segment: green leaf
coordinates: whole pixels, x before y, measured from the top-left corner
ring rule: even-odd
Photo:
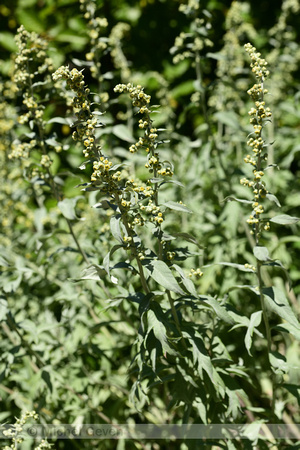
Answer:
[[[104,258],[103,260],[103,264],[104,268],[109,276],[110,276],[110,259],[111,257],[117,249],[124,247],[121,245],[115,245],[107,254]]]
[[[289,372],[289,365],[286,361],[286,360],[285,356],[277,352],[270,352],[269,355],[269,360],[273,370],[276,374],[281,375],[285,374]]]
[[[77,33],[76,32],[64,31],[65,32],[61,32],[55,37],[56,41],[60,42],[64,42],[71,43],[73,47],[79,50],[80,49],[87,43],[87,38],[83,36],[81,36]]]
[[[76,196],[78,197],[71,198],[67,198],[61,201],[59,201],[57,205],[64,217],[70,220],[86,220],[83,218],[78,218],[75,212],[75,208],[78,200],[83,198],[83,196]]]
[[[33,31],[39,33],[43,33],[44,29],[44,27],[37,13],[37,10],[27,10],[23,8],[21,9],[18,8],[16,11],[17,17],[20,24],[24,25],[25,29],[29,31]]]
[[[235,112],[231,111],[225,111],[227,112],[221,111],[223,112],[218,112],[214,114],[214,118],[215,118],[220,122],[236,130],[241,130],[241,127],[239,118]]]
[[[255,246],[253,249],[253,253],[257,260],[262,261],[266,261],[270,260],[269,255],[268,249],[265,247],[259,246]]]
[[[147,270],[150,276],[159,284],[165,288],[169,290],[177,293],[181,295],[186,295],[184,291],[180,287],[177,282],[172,272],[168,266],[163,261],[159,260],[153,260],[144,266]]]
[[[181,267],[175,264],[172,266],[177,272],[180,276],[183,284],[189,293],[196,297],[198,296],[195,286],[192,280],[191,279],[186,277]]]
[[[264,264],[262,265],[266,266],[270,266],[277,267],[283,270],[285,274],[289,285],[289,289],[293,288],[292,287],[292,282],[288,271],[283,265],[280,261],[276,260],[278,261],[271,261]],[[299,240],[299,238],[296,239]]]
[[[193,360],[202,379],[203,376],[203,369],[207,373],[213,384],[219,385],[219,388],[224,385],[223,381],[219,375],[214,367],[210,358],[207,354],[207,351],[204,344],[202,339],[198,333],[194,333],[197,335],[190,335],[187,331],[182,331],[183,337],[188,340],[192,348]]]
[[[191,234],[183,232],[177,232],[172,234],[174,235],[174,236],[182,239],[188,242],[195,244],[197,247],[202,249],[203,248],[198,242]]]
[[[8,309],[7,302],[5,298],[4,297],[0,297],[0,322],[5,319]]]
[[[273,328],[273,329],[281,332],[286,332],[292,334],[296,339],[300,341],[300,326],[296,327],[293,325],[289,323],[283,323],[274,327]]]
[[[69,118],[58,117],[54,117],[46,122],[49,124],[50,123],[57,123],[65,125],[71,126],[72,122],[73,121]]]
[[[110,229],[112,234],[117,241],[121,244],[123,244],[123,239],[120,226],[121,226],[120,219],[121,221],[121,215],[116,215],[118,216],[112,216],[110,220]]]
[[[298,329],[300,328],[300,324],[297,319],[289,304],[288,300],[286,298],[284,293],[279,289],[275,287],[269,287],[263,289],[263,293],[266,304],[269,309],[290,324],[294,326]]]
[[[164,353],[168,353],[172,355],[176,355],[176,352],[169,346],[167,338],[166,329],[164,325],[161,321],[159,321],[155,314],[153,310],[149,309],[147,313],[148,327],[147,335],[152,329],[156,338],[160,343],[162,347],[162,349]]]
[[[133,136],[130,132],[127,126],[126,126],[122,124],[117,124],[119,125],[115,125],[112,129],[112,133],[119,138],[125,141],[130,143],[134,143],[135,141],[135,140]]]
[[[247,204],[251,204],[254,202],[252,201],[247,200],[243,199],[240,199],[233,196],[228,196],[223,200],[221,201],[223,202],[227,202],[234,201]]]
[[[6,31],[0,32],[0,46],[13,53],[14,53],[17,51],[17,47],[14,39],[14,35],[12,33]],[[0,62],[3,63],[3,61]]]
[[[254,272],[251,268],[245,267],[245,265],[235,263],[225,262],[219,262],[217,263],[211,264],[203,266],[203,268],[206,268],[218,265],[221,265],[235,268],[244,272]]]
[[[281,207],[281,205],[279,201],[275,195],[268,193],[267,195],[266,193],[266,198],[272,202],[273,202],[279,207]]]
[[[261,322],[262,315],[262,311],[258,311],[256,312],[251,314],[249,326],[245,337],[245,345],[248,352],[251,357],[252,355],[250,351],[252,344],[252,338],[254,330],[254,328],[259,326]]]
[[[83,270],[82,275],[80,278],[74,279],[69,279],[73,282],[77,282],[83,280],[93,280],[98,281],[102,279],[106,276],[106,272],[103,267],[95,264],[94,264]]]
[[[192,213],[193,211],[189,209],[184,205],[176,202],[171,201],[161,204],[172,210],[189,213]]]
[[[234,319],[230,316],[225,307],[221,305],[219,301],[211,297],[206,297],[203,303],[209,305],[214,311],[218,317],[226,323],[231,324],[231,325],[235,323]]]
[[[300,220],[299,218],[287,215],[279,215],[270,219],[270,223],[271,222],[284,225],[288,225],[296,223]]]

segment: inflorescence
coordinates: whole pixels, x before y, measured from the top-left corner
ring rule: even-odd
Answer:
[[[95,129],[101,125],[91,110],[91,103],[89,98],[90,90],[85,83],[83,73],[75,68],[71,70],[66,66],[61,66],[53,75],[53,80],[56,81],[63,79],[67,81],[67,87],[73,91],[75,95],[73,98],[72,103],[77,119],[73,126],[77,128],[72,135],[73,140],[82,142],[84,147],[83,153],[85,157],[93,161],[93,172],[91,178],[92,185],[103,192],[112,195],[120,190],[118,184],[121,179],[121,172],[114,169],[113,164],[102,152],[100,145],[96,145]]]
[[[247,144],[252,149],[252,155],[248,154],[244,159],[245,163],[249,164],[253,166],[253,179],[251,180],[245,177],[240,180],[241,185],[247,186],[253,190],[254,198],[252,206],[253,210],[247,221],[252,227],[252,232],[258,240],[262,230],[269,230],[270,227],[269,222],[265,223],[261,220],[261,216],[264,212],[264,208],[261,202],[266,196],[268,192],[262,179],[264,176],[263,164],[267,159],[266,144],[262,137],[262,131],[266,121],[270,120],[272,114],[269,107],[265,106],[264,96],[268,91],[264,87],[264,80],[269,76],[269,71],[267,68],[267,62],[262,58],[260,53],[256,51],[255,47],[248,43],[244,46],[252,61],[251,66],[252,70],[258,82],[250,89],[247,92],[254,102],[255,106],[249,110],[250,122],[253,127],[253,136],[249,138]]]
[[[22,25],[18,30],[15,40],[18,48],[18,52],[15,59],[14,64],[13,82],[17,91],[22,94],[22,112],[26,111],[18,116],[18,122],[22,125],[28,126],[32,132],[30,137],[25,135],[25,139],[23,141],[16,139],[11,146],[11,152],[8,156],[10,159],[15,158],[21,158],[28,167],[26,172],[30,179],[36,176],[43,179],[49,175],[49,169],[52,163],[47,151],[45,143],[45,131],[46,123],[43,118],[45,108],[44,104],[47,97],[46,88],[51,91],[52,87],[52,82],[50,72],[53,68],[52,61],[47,55],[48,45],[47,41],[38,36],[35,32],[28,32]],[[29,156],[33,150],[40,150],[40,159],[29,166]],[[55,144],[53,147],[56,152],[61,151],[61,146]]]

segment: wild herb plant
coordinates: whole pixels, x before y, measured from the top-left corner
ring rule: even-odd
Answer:
[[[241,39],[258,36],[240,17],[250,10],[234,1],[228,19],[228,24],[235,24],[235,34],[228,35],[223,53],[210,54],[214,15],[204,11],[198,1],[179,6],[190,22],[190,30],[177,39],[175,48],[191,60],[198,82],[189,83],[189,95],[196,91],[178,118],[171,107],[183,101],[185,95],[172,96],[187,64],[184,59],[177,66],[167,66],[165,74],[136,73],[124,52],[124,33],[132,28],[97,17],[96,1],[81,1],[81,9],[88,23],[90,46],[83,51],[88,62],[68,56],[73,66],[62,66],[49,78],[50,61],[47,62],[47,42],[22,28],[18,32],[19,49],[14,73],[22,93],[9,116],[21,115],[21,122],[12,131],[9,123],[0,140],[10,157],[3,173],[9,179],[10,168],[18,168],[17,163],[22,155],[25,167],[26,184],[7,183],[10,202],[21,197],[25,206],[9,215],[8,223],[25,216],[19,229],[2,241],[11,247],[2,251],[0,280],[4,293],[0,297],[2,419],[8,417],[12,397],[16,409],[37,409],[47,423],[252,423],[254,425],[297,420],[297,344],[299,324],[282,290],[284,285],[278,274],[288,272],[272,253],[275,231],[283,237],[278,225],[282,223],[294,226],[298,219],[287,214],[276,216],[279,204],[275,190],[280,186],[280,175],[270,154],[271,111],[268,108],[272,95],[267,95],[264,84],[268,66],[249,43],[245,48],[251,57],[256,85],[248,91],[253,102],[250,110],[251,127],[245,126],[248,104],[244,99],[250,82],[236,35]],[[209,99],[207,58],[219,58],[219,76],[223,78],[225,65],[222,65],[224,53],[232,63],[223,87],[221,79],[217,82],[218,91],[230,102],[230,112],[220,100],[221,96]],[[270,431],[264,437],[256,431],[251,435],[251,446],[275,448],[276,444]],[[202,441],[155,443],[157,448],[198,448]],[[245,441],[212,440],[210,444],[216,448],[245,448]],[[161,91],[155,97],[163,100],[163,107],[153,106],[147,87]],[[127,442],[129,448],[151,448],[151,442]],[[76,172],[78,188],[68,187],[69,179]],[[241,208],[245,205],[251,208],[245,222]],[[86,448],[100,445],[96,440],[81,444]],[[242,156],[248,130],[249,151]],[[104,449],[115,446],[110,441],[100,442]],[[109,55],[114,69],[105,72]],[[72,138],[68,130],[74,115]],[[173,90],[168,88],[168,69]],[[80,187],[87,199],[77,194]],[[137,79],[145,80],[146,90]],[[238,133],[229,131],[233,124]],[[10,241],[15,236],[15,246]]]

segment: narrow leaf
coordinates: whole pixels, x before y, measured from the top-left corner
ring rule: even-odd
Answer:
[[[0,297],[0,322],[4,319],[5,319],[8,309],[7,302],[4,297]]]
[[[245,337],[245,345],[248,352],[251,357],[252,355],[250,349],[251,349],[252,343],[252,338],[254,330],[254,328],[259,326],[261,322],[262,315],[262,311],[258,311],[256,312],[251,314],[249,326]]]
[[[189,209],[184,205],[176,202],[170,201],[169,202],[163,203],[163,205],[172,210],[180,211],[181,212],[192,213],[193,211]]]
[[[146,268],[152,278],[159,284],[165,288],[169,290],[177,293],[181,295],[185,295],[185,292],[181,289],[176,280],[169,267],[163,261],[157,260],[152,260],[151,262],[145,265]]]
[[[300,324],[297,319],[289,304],[288,300],[286,298],[284,293],[279,289],[275,287],[269,287],[263,289],[264,298],[267,305],[270,310],[275,313],[283,319],[290,324],[294,326],[298,329],[300,328]]]
[[[295,217],[287,215],[279,215],[274,217],[269,221],[271,222],[284,225],[288,225],[296,223],[300,220],[300,218]]]
[[[296,327],[293,325],[289,323],[283,323],[279,325],[278,325],[273,328],[274,329],[278,331],[285,332],[292,334],[296,339],[300,341],[300,326]]]
[[[194,244],[199,248],[203,248],[198,242],[191,234],[183,232],[179,232],[177,233],[173,233],[175,237],[181,238],[182,239],[186,241]]]
[[[244,272],[254,272],[253,269],[250,268],[245,266],[245,265],[235,263],[225,262],[217,262],[219,263],[209,264],[202,267],[205,268],[211,267],[217,265],[221,265],[235,268]]]
[[[93,265],[83,270],[82,275],[80,278],[76,279],[71,279],[72,282],[77,282],[83,280],[93,280],[98,281],[106,276],[106,272],[103,267],[95,264],[93,264]]]
[[[226,201],[228,201],[226,202],[234,201],[247,204],[251,204],[254,202],[252,201],[247,200],[243,199],[240,199],[233,196],[227,196],[223,201],[222,199],[222,203]]]
[[[164,353],[166,352],[173,355],[176,355],[176,352],[169,346],[167,338],[166,329],[164,325],[161,321],[159,321],[155,314],[153,310],[148,310],[147,314],[148,324],[148,335],[151,330],[152,329],[156,338],[160,343],[162,347],[162,349]]]
[[[115,238],[120,244],[123,244],[123,240],[120,227],[120,222],[121,216],[119,215],[117,216],[112,216],[110,220],[110,229],[112,234]]]
[[[203,303],[209,305],[214,311],[218,317],[226,323],[231,324],[231,325],[235,323],[234,319],[230,316],[226,309],[221,305],[219,301],[211,297],[207,297]]]
[[[267,195],[266,193],[266,198],[267,198],[271,201],[275,203],[278,207],[281,207],[281,205],[279,201],[275,195],[268,193]]]
[[[177,272],[180,276],[183,284],[187,291],[195,297],[199,296],[198,295],[194,284],[192,280],[191,279],[186,277],[181,267],[175,264],[174,263],[172,267],[173,267]]]

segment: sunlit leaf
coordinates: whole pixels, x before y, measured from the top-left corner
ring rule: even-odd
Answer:
[[[270,222],[276,223],[277,224],[288,225],[297,223],[300,219],[299,218],[287,215],[279,215],[270,219]]]
[[[269,253],[267,248],[265,247],[259,246],[255,246],[253,249],[253,253],[256,258],[260,261],[267,261],[271,258],[269,258]]]
[[[151,262],[146,264],[145,267],[152,278],[159,284],[165,288],[171,291],[175,292],[179,294],[184,295],[185,293],[180,287],[177,282],[171,270],[167,265],[167,264],[160,260],[152,260]]]
[[[63,200],[58,202],[57,206],[58,206],[64,217],[70,220],[86,220],[83,218],[78,218],[75,211],[76,205],[78,200],[84,198],[81,196],[76,196],[78,197],[70,198],[66,198]]]
[[[299,329],[300,328],[300,324],[297,319],[289,304],[288,300],[286,299],[285,295],[281,290],[276,287],[269,287],[263,289],[263,293],[265,301],[267,305],[268,309],[275,313],[287,322],[291,324],[295,327]]]
[[[250,356],[252,356],[251,352],[252,340],[254,329],[260,325],[262,317],[262,311],[258,311],[256,312],[251,314],[250,321],[247,332],[245,338],[245,345],[248,352]]]

